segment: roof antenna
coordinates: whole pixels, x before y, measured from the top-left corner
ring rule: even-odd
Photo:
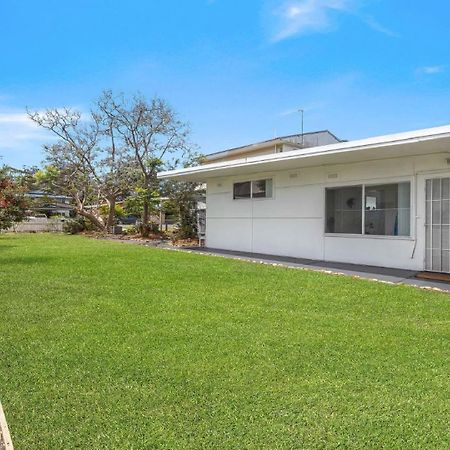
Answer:
[[[298,111],[301,115],[301,141],[302,149],[304,146],[304,109],[299,109]]]

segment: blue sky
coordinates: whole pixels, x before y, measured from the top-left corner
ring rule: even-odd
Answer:
[[[191,126],[194,140],[205,153],[299,131],[298,107],[305,108],[305,130],[329,129],[339,137],[351,139],[450,123],[450,4],[445,1],[414,2],[403,0],[188,0],[80,0],[69,2],[50,0],[1,0],[0,5],[0,151],[4,162],[15,166],[38,164],[42,159],[41,146],[50,137],[29,123],[24,114],[25,106],[35,109],[65,106],[88,110],[90,101],[106,88],[129,93],[139,91],[148,96],[163,96]]]

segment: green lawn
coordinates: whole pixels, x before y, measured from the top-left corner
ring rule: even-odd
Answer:
[[[27,449],[274,448],[448,449],[450,444],[449,335],[450,295],[411,288],[191,254],[152,249],[80,237],[51,235],[0,235],[0,397],[6,412],[16,450]]]

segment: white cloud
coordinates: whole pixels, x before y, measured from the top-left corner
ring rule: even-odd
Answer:
[[[15,110],[8,109],[8,110],[0,109],[0,155],[5,152],[18,151],[30,148],[30,146],[36,146],[37,149],[44,143],[49,141],[51,137],[45,130],[41,129],[28,118],[26,113]]]
[[[397,38],[401,36],[397,33],[387,28],[383,25],[378,22],[374,17],[370,16],[362,16],[361,19],[371,28],[375,31],[387,35],[387,36]]]
[[[446,67],[442,65],[436,65],[434,66],[429,66],[419,67],[417,70],[417,72],[421,74],[432,75],[442,73],[445,71]]]
[[[277,42],[295,35],[310,32],[326,31],[332,24],[331,14],[335,11],[346,11],[350,6],[350,2],[346,0],[304,0],[302,1],[290,1],[285,3],[273,12],[278,22],[277,30],[274,34],[272,40]]]
[[[0,104],[0,156],[4,158],[0,162],[16,166],[37,164],[43,159],[44,155],[42,149],[43,145],[51,143],[55,141],[56,137],[53,133],[38,126],[30,119],[25,111],[20,109],[7,106]],[[81,112],[81,120],[87,121],[91,118],[88,111],[75,107],[70,108]]]
[[[351,14],[357,17],[372,29],[376,31],[392,37],[398,37],[398,35],[382,25],[374,18],[370,16],[360,14],[358,10],[362,0],[287,0],[283,4],[272,11],[272,18],[275,19],[274,30],[272,34],[272,42],[276,42],[301,34],[330,31],[336,24],[336,14]]]

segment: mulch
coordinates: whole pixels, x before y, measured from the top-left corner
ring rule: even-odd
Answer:
[[[148,238],[144,238],[139,235],[116,235],[94,234],[90,233],[92,234],[87,234],[87,236],[99,239],[113,240],[115,241],[126,242],[143,245],[149,246],[171,248],[196,247],[200,245],[198,239],[190,239],[178,240],[174,241],[169,239],[162,239],[161,236],[155,235]]]

